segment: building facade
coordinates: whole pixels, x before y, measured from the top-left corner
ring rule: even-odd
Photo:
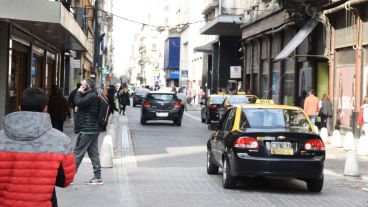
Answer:
[[[24,0],[20,5],[17,1],[5,0],[1,0],[0,19],[0,93],[4,98],[0,100],[0,116],[19,110],[20,98],[21,94],[26,87],[39,87],[45,90],[47,94],[50,94],[50,89],[53,84],[60,86],[65,92],[69,92],[69,61],[70,51],[88,51],[87,45],[88,41],[88,37],[76,20],[74,10],[69,6],[56,1]]]

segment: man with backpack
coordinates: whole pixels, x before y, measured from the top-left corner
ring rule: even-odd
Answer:
[[[94,177],[85,184],[98,185],[103,184],[101,176],[101,167],[98,149],[98,139],[100,131],[99,121],[100,107],[100,101],[98,97],[94,81],[90,79],[86,79],[81,82],[80,87],[75,94],[74,103],[76,107],[75,118],[75,132],[77,135],[77,139],[75,148],[74,153],[76,161],[77,169],[78,169],[86,152],[88,152],[88,155],[92,162],[93,168]]]

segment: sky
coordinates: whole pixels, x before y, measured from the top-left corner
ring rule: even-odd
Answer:
[[[114,69],[113,73],[116,75],[123,75],[127,69],[129,65],[132,48],[134,41],[135,35],[139,33],[139,31],[142,26],[141,24],[133,23],[119,18],[115,16],[114,19],[113,31],[114,51]],[[152,7],[159,5],[165,4],[166,0],[113,0],[113,8],[112,13],[128,19],[140,22],[148,23],[148,14]]]

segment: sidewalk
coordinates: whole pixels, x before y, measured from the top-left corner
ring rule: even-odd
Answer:
[[[345,151],[343,147],[339,148],[333,148],[331,144],[327,142],[326,147],[326,154],[325,169],[331,170],[332,171],[340,175],[344,175],[344,170],[346,159],[348,152],[349,151]],[[367,181],[368,183],[368,156],[365,156],[357,155],[358,160],[359,164],[360,175],[361,175],[359,179],[363,179]],[[358,138],[354,138],[356,149],[359,140]],[[342,144],[344,144],[345,136],[341,135]],[[331,135],[328,140],[331,141],[332,137]]]
[[[87,153],[80,166],[74,180],[74,185],[64,189],[60,188],[57,188],[57,194],[59,207],[67,207],[96,206],[100,207],[104,206],[109,207],[116,207],[133,206],[129,188],[128,179],[125,166],[129,165],[126,160],[130,152],[128,151],[129,147],[123,145],[129,145],[128,135],[122,136],[121,132],[123,127],[127,128],[127,118],[114,113],[109,122],[109,126],[113,125],[114,127],[118,129],[115,137],[113,137],[114,149],[114,156],[113,160],[114,164],[114,168],[102,168],[102,177],[104,184],[100,186],[95,186],[87,185],[84,183],[93,177],[92,165],[88,157]],[[73,145],[75,142],[75,135],[73,131],[73,122],[67,122],[64,127],[64,132],[71,138]],[[102,143],[107,132],[102,132],[99,137],[99,149],[101,149]],[[123,139],[125,136],[126,140]]]

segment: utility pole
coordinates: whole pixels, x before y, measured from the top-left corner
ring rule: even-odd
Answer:
[[[101,74],[100,67],[99,59],[100,45],[100,27],[98,18],[99,4],[99,0],[97,0],[95,1],[94,10],[94,25],[95,23],[94,32],[94,63],[93,65],[96,73],[98,70]],[[96,79],[98,78],[96,77],[95,77]]]

